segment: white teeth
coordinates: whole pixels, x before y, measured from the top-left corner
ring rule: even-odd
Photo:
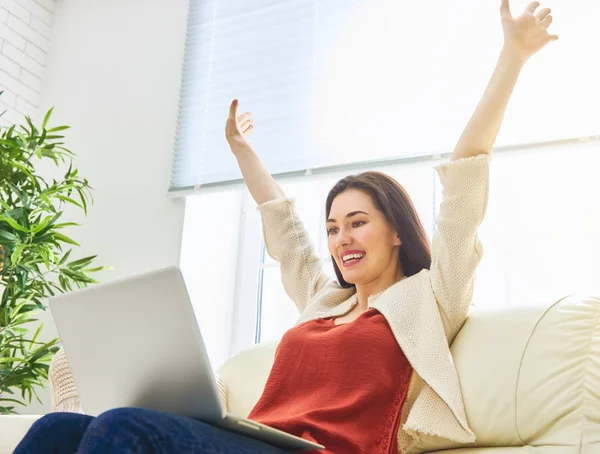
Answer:
[[[362,253],[360,254],[352,254],[346,255],[343,257],[343,261],[346,262],[352,259],[358,259],[363,257],[367,254],[362,254]]]

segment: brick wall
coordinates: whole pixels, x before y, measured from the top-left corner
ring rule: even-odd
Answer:
[[[5,112],[0,119],[0,124],[11,124],[15,122],[22,122],[23,115],[35,116],[37,112],[44,71],[46,54],[51,36],[51,29],[54,15],[56,0],[0,0],[0,90],[5,92],[0,98],[0,113]]]

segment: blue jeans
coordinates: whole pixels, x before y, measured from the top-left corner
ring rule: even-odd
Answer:
[[[167,454],[284,454],[289,452],[259,441],[185,417],[149,410],[133,408],[117,408],[95,417],[73,413],[50,413],[37,420],[32,426],[13,454],[114,454]]]

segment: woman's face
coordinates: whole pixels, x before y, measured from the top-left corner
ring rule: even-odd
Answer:
[[[340,270],[345,281],[357,285],[365,285],[371,283],[383,274],[395,276],[398,264],[399,247],[401,242],[397,234],[381,212],[374,205],[370,195],[357,189],[348,189],[334,198],[327,223],[328,249]]]

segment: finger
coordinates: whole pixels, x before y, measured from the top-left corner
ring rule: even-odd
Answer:
[[[553,17],[551,16],[547,16],[542,22],[541,24],[543,28],[548,29],[548,28],[552,22],[553,21]]]
[[[549,8],[544,8],[537,13],[537,18],[542,22],[548,17],[551,12],[551,9]]]
[[[530,13],[533,14],[537,8],[538,7],[540,6],[540,3],[536,1],[531,3],[527,6],[525,11]]]
[[[240,124],[244,122],[252,116],[252,112],[245,112],[245,113],[238,116],[237,119],[238,123],[240,123]]]
[[[238,99],[234,99],[231,104],[230,106],[229,115],[230,117],[235,119],[237,115],[237,109],[239,104],[239,100]]]
[[[254,128],[255,127],[251,124],[246,128],[242,129],[242,132],[245,134],[249,134]]]
[[[512,13],[511,15],[510,9],[509,0],[502,0],[500,9],[502,18],[512,18]]]
[[[240,130],[244,131],[248,126],[253,125],[253,121],[252,119],[248,119],[241,123],[240,124]]]
[[[544,36],[541,36],[534,41],[531,42],[531,45],[535,48],[540,49],[547,45],[549,42],[558,39],[558,35],[551,35],[546,33]]]

